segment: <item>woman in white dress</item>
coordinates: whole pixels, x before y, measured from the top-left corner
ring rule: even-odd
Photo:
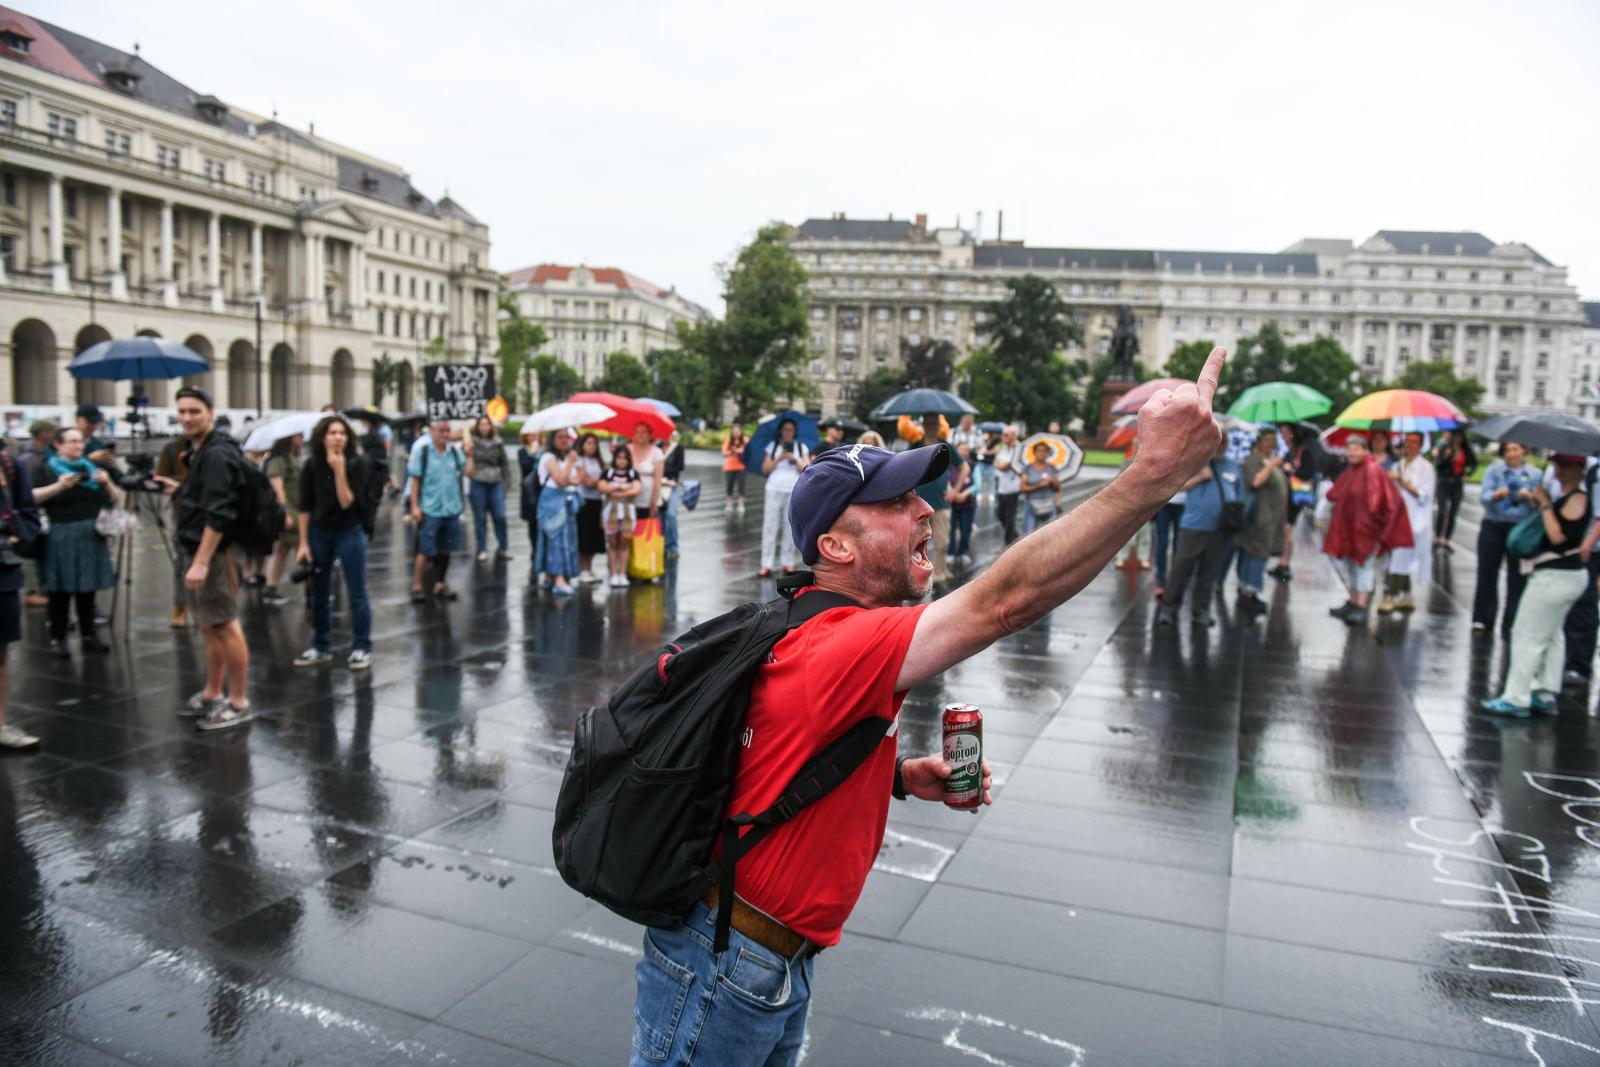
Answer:
[[[1405,434],[1402,456],[1389,471],[1406,506],[1415,547],[1395,549],[1391,556],[1385,596],[1377,610],[1386,615],[1396,610],[1409,612],[1415,609],[1414,588],[1425,588],[1431,576],[1431,544],[1434,500],[1436,491],[1436,470],[1423,453],[1424,437],[1419,431]]]

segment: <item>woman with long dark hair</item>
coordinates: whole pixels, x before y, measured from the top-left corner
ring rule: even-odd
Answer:
[[[372,467],[355,449],[355,437],[349,423],[338,413],[324,418],[312,432],[311,457],[301,470],[298,488],[298,563],[314,567],[311,596],[312,646],[294,660],[295,667],[321,666],[331,662],[331,608],[333,564],[337,560],[343,574],[352,622],[352,649],[346,662],[350,670],[367,670],[372,663],[371,610],[366,585],[367,543],[367,504],[386,484],[386,471]]]
[[[577,546],[580,570],[578,579],[581,584],[596,584],[602,579],[591,570],[595,556],[608,551],[602,519],[603,497],[599,484],[604,472],[599,439],[593,432],[584,432],[578,437],[576,445],[579,492],[581,502],[577,516]]]
[[[573,447],[573,433],[566,428],[552,432],[550,448],[539,461],[538,474],[541,487],[538,506],[538,539],[532,569],[557,596],[572,596],[575,591],[570,581],[577,577],[579,569],[576,518],[579,507],[577,487],[581,482],[577,455]]]
[[[492,420],[486,414],[475,421],[468,443],[473,461],[473,468],[469,478],[470,500],[473,512],[477,561],[482,562],[488,560],[487,531],[488,522],[492,518],[498,550],[496,560],[510,560],[505,509],[507,486],[510,479],[510,467],[504,445]]]
[[[106,653],[111,649],[95,635],[95,592],[112,587],[115,580],[107,542],[96,530],[96,519],[103,508],[115,506],[120,496],[106,471],[86,458],[84,436],[78,428],[68,426],[55,431],[53,449],[42,468],[45,479],[33,491],[33,497],[50,519],[50,537],[42,570],[48,605],[51,648],[54,655],[68,659],[67,635],[70,612],[75,606],[84,652]]]
[[[745,505],[745,491],[747,472],[743,455],[747,442],[743,426],[735,422],[722,444],[723,468],[725,476],[725,515],[743,514]]]

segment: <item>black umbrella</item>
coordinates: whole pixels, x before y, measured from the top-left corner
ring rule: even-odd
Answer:
[[[1514,442],[1529,447],[1576,455],[1600,454],[1600,427],[1565,413],[1555,412],[1542,412],[1531,414],[1508,414],[1491,417],[1472,427],[1470,431],[1489,440]]]
[[[414,423],[422,424],[429,421],[429,416],[424,412],[414,412],[390,416],[389,419],[390,424],[398,426]]]
[[[902,415],[916,417],[927,415],[943,415],[949,418],[957,418],[965,414],[977,415],[979,410],[963,399],[947,391],[928,388],[915,388],[895,395],[874,408],[868,417],[874,420],[892,419]]]
[[[848,433],[858,434],[867,432],[868,426],[851,415],[839,415],[822,420],[819,424],[819,428],[826,429],[832,426],[837,426],[843,429]]]
[[[351,407],[346,409],[341,413],[349,419],[364,421],[374,425],[389,423],[391,418],[378,410],[368,407]]]

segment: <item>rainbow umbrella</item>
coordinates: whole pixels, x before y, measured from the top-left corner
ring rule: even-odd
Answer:
[[[1437,431],[1456,429],[1464,426],[1471,420],[1447,399],[1427,391],[1407,389],[1391,389],[1380,391],[1358,399],[1343,411],[1334,421],[1338,425],[1354,429],[1387,430],[1396,432]]]

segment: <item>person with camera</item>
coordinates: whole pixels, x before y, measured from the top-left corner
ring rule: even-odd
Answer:
[[[97,532],[97,519],[103,509],[116,506],[121,497],[108,471],[86,457],[84,435],[74,426],[55,431],[52,453],[44,464],[44,475],[34,491],[34,500],[42,505],[50,521],[51,533],[43,569],[43,582],[47,597],[51,654],[61,658],[70,658],[67,635],[70,612],[75,604],[83,651],[104,654],[111,649],[95,635],[95,592],[113,587],[115,580],[107,539]]]
[[[110,439],[100,436],[99,432],[104,426],[106,420],[100,408],[92,403],[79,404],[75,414],[75,425],[83,438],[84,444],[83,453],[90,462],[103,467],[111,467],[115,465],[114,444]]]
[[[215,427],[212,398],[204,389],[186,386],[176,393],[177,417],[188,446],[182,455],[189,472],[178,490],[179,518],[176,537],[188,561],[185,582],[190,600],[190,614],[202,633],[207,671],[203,688],[186,701],[179,713],[200,716],[195,726],[202,731],[224,730],[247,724],[254,716],[247,696],[248,648],[238,620],[238,571],[229,539],[247,485],[244,454],[226,432]]]
[[[296,668],[331,664],[331,608],[333,563],[337,560],[342,570],[351,613],[353,640],[346,666],[353,671],[368,670],[372,664],[371,609],[366,585],[367,537],[364,529],[366,508],[382,491],[386,468],[373,466],[353,450],[355,435],[343,415],[331,414],[318,424],[311,437],[311,457],[301,470],[297,494],[299,538],[295,581],[311,580],[312,645],[293,661]]]
[[[40,535],[39,513],[33,498],[29,470],[8,455],[0,441],[0,750],[23,750],[35,747],[40,743],[39,738],[5,721],[8,677],[7,656],[9,645],[21,639],[21,591],[23,584],[23,562],[20,553],[26,551]]]

